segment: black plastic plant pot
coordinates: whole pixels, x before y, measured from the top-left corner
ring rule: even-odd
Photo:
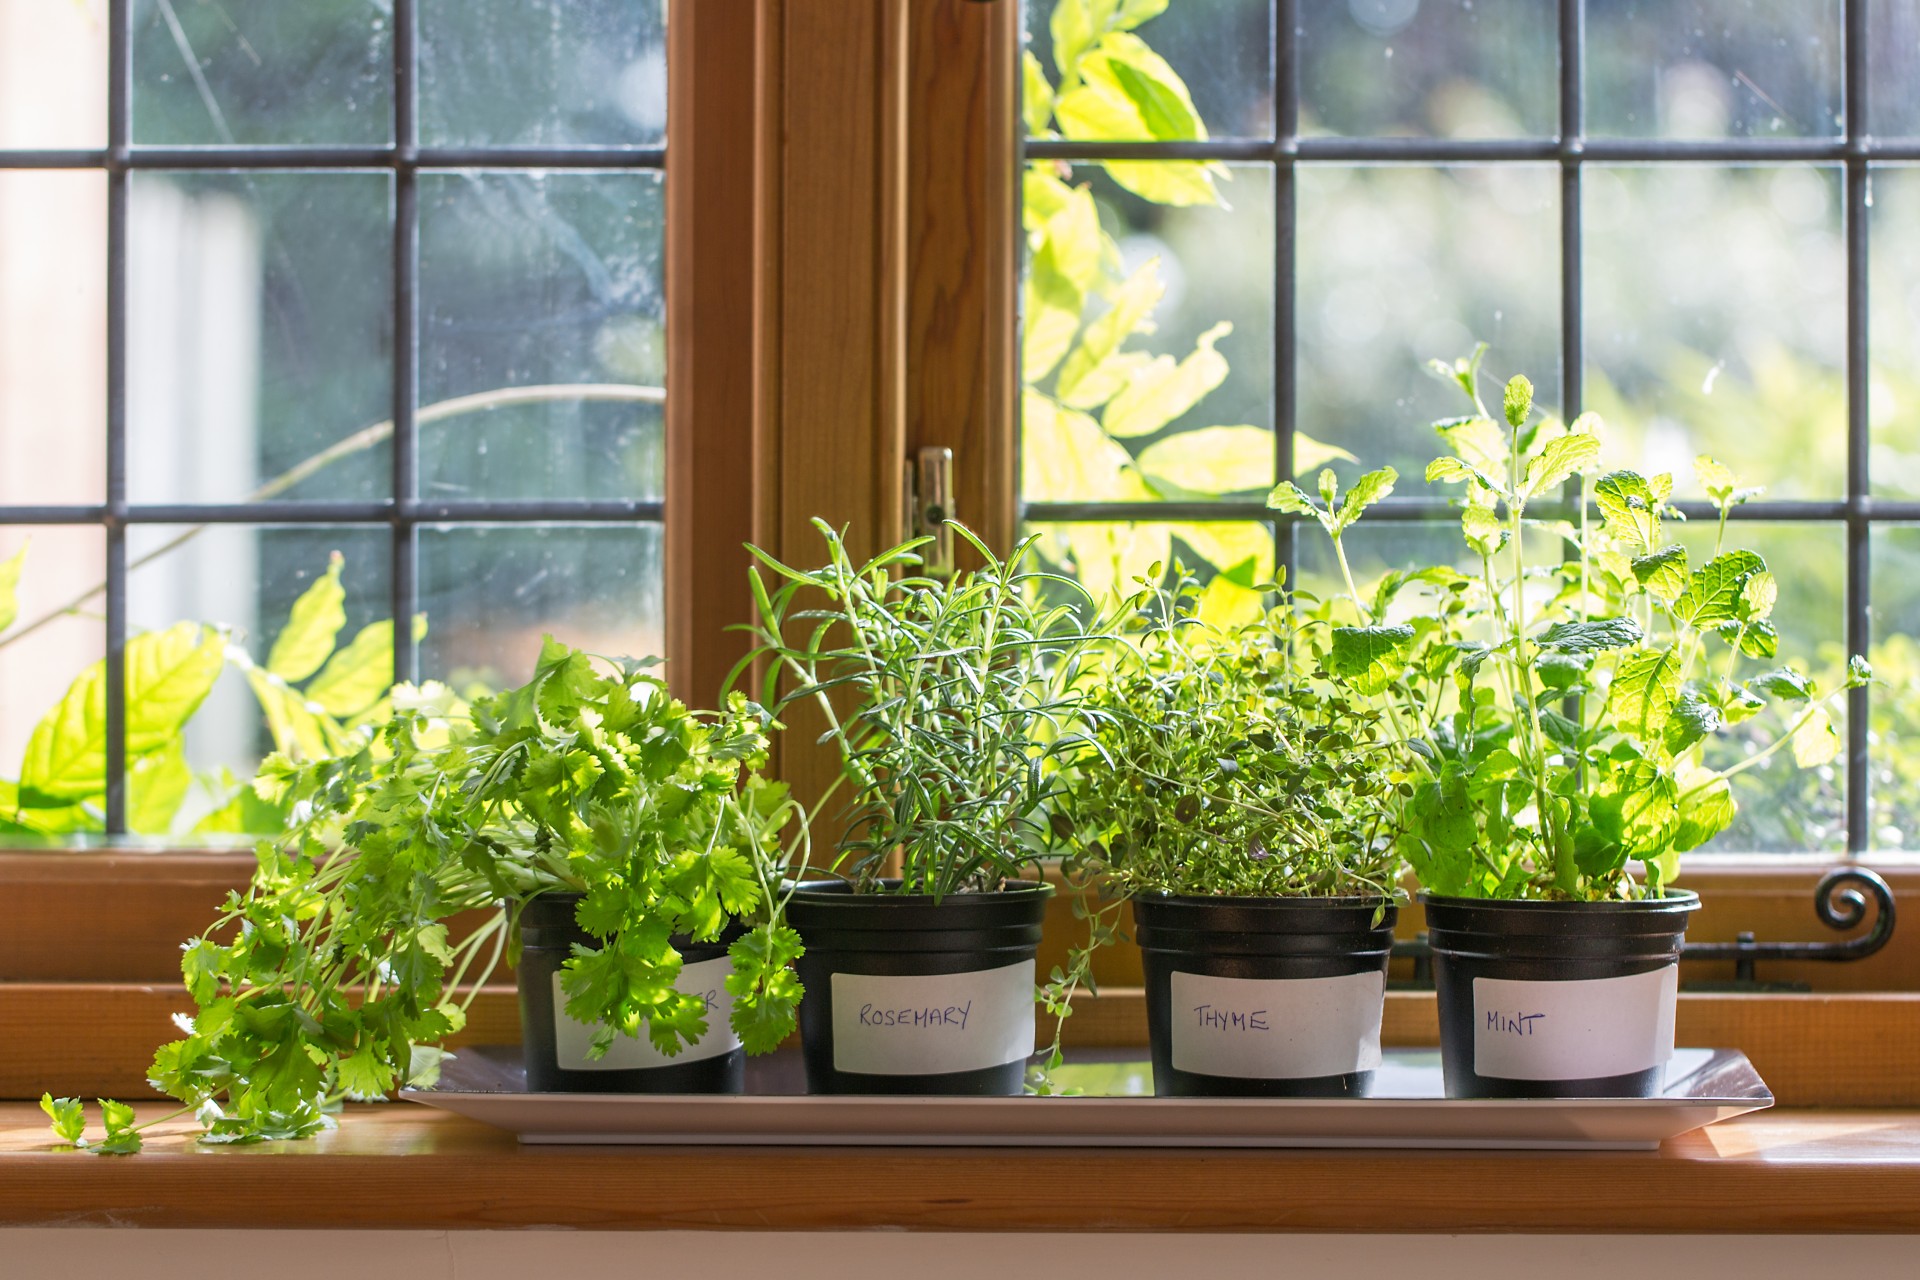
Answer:
[[[684,961],[677,989],[706,999],[708,1028],[702,1039],[671,1056],[660,1053],[645,1036],[617,1035],[605,1056],[595,1061],[587,1056],[594,1028],[566,1014],[560,974],[574,944],[599,945],[574,919],[580,895],[555,893],[528,901],[521,915],[522,954],[517,973],[527,1087],[530,1092],[626,1093],[740,1093],[744,1089],[745,1054],[731,1027],[731,1000],[723,984],[731,970],[726,950],[742,930],[733,924],[714,942],[694,942],[680,934],[670,940]]]
[[[1700,903],[1693,892],[1669,891],[1665,896],[1635,901],[1577,902],[1478,900],[1423,895],[1432,954],[1446,1092],[1456,1098],[1651,1097],[1662,1091],[1665,1064],[1673,1055],[1678,963],[1687,922]]]
[[[1380,1059],[1380,1029],[1396,911],[1382,898],[1250,898],[1143,895],[1133,899],[1135,935],[1142,950],[1154,1092],[1161,1096],[1365,1097]]]
[[[846,882],[806,882],[795,889],[785,914],[806,948],[796,967],[806,991],[798,1012],[808,1090],[818,1094],[1012,1095],[1020,1093],[1035,1041],[1035,959],[1051,885],[1024,881],[1001,891],[944,895],[855,894]]]

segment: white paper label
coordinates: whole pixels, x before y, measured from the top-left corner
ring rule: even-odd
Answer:
[[[1615,978],[1561,981],[1531,981],[1478,978],[1474,979],[1474,1070],[1479,1076],[1518,1080],[1569,1080],[1602,1078],[1644,1071],[1666,1063],[1673,1055],[1678,969],[1670,965],[1650,972]]]
[[[572,1018],[565,1010],[566,999],[560,971],[552,975],[557,1064],[561,1069],[579,1071],[620,1070],[652,1068],[713,1058],[739,1048],[741,1043],[731,1025],[731,998],[724,981],[732,972],[730,960],[724,956],[683,966],[674,986],[677,991],[705,999],[708,1029],[705,1035],[670,1058],[654,1047],[644,1027],[638,1037],[617,1034],[605,1056],[596,1060],[587,1057],[595,1027]]]
[[[1174,971],[1171,975],[1172,1065],[1179,1070],[1216,1076],[1255,1079],[1302,1079],[1373,1070],[1381,1063],[1380,1037],[1385,979],[1379,971],[1309,979],[1238,979]]]
[[[900,976],[837,972],[832,975],[834,1066],[838,1071],[867,1074],[928,1075],[1001,1066],[1031,1056],[1035,1041],[1035,963],[1030,960],[991,970],[949,974]]]

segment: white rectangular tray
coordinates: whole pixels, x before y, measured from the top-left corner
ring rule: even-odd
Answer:
[[[1138,1062],[1083,1062],[1066,1066],[1060,1081],[1085,1090],[1081,1096],[989,1098],[973,1097],[809,1096],[798,1093],[797,1060],[753,1063],[744,1095],[528,1094],[512,1051],[468,1049],[449,1060],[435,1089],[403,1091],[402,1097],[514,1133],[525,1144],[771,1144],[775,1145],[1277,1147],[1521,1149],[1648,1149],[1694,1129],[1773,1105],[1773,1097],[1744,1054],[1734,1050],[1679,1049],[1668,1066],[1665,1092],[1649,1099],[1453,1100],[1444,1098],[1439,1057],[1434,1051],[1387,1050],[1372,1097],[1361,1099],[1154,1098],[1149,1066]]]

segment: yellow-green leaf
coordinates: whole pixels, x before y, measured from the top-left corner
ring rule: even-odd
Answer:
[[[129,823],[133,832],[142,834],[165,835],[171,832],[173,822],[186,796],[192,777],[181,740],[177,737],[161,750],[137,760],[129,770]]]
[[[1335,461],[1358,462],[1357,457],[1345,449],[1318,441],[1302,433],[1296,432],[1294,436],[1294,476],[1302,475],[1320,469]]]
[[[1231,323],[1221,322],[1200,335],[1192,352],[1177,364],[1163,355],[1139,371],[1134,380],[1108,403],[1102,418],[1103,427],[1114,437],[1129,438],[1153,434],[1185,414],[1224,382],[1229,370],[1227,360],[1215,350],[1217,342],[1232,332]],[[1266,470],[1266,477],[1271,478],[1271,465]]]
[[[1133,496],[1154,497],[1137,478],[1128,452],[1104,433],[1091,417],[1061,406],[1039,392],[1028,390],[1023,397],[1023,494],[1031,501],[1126,500]]]
[[[1061,402],[1073,408],[1085,410],[1097,409],[1131,384],[1153,365],[1156,358],[1147,352],[1119,350],[1074,383],[1070,394],[1062,394]]]
[[[345,623],[344,590],[340,580],[343,563],[341,554],[335,551],[330,557],[326,572],[295,601],[286,625],[275,640],[266,663],[268,670],[286,680],[296,682],[306,679],[319,669],[333,651],[338,633]]]
[[[163,632],[144,633],[129,640],[126,650],[126,749],[129,760],[161,749],[173,740],[210,691],[224,664],[225,640],[220,632],[183,622]],[[62,804],[105,793],[105,663],[100,661],[85,671],[35,729],[29,740],[20,783],[23,801],[37,807]]]
[[[1209,427],[1181,432],[1154,443],[1140,454],[1137,465],[1150,477],[1188,491],[1213,494],[1229,493],[1267,488],[1273,472],[1276,442],[1273,432],[1248,425]]]
[[[1261,593],[1238,584],[1222,573],[1213,578],[1200,593],[1194,605],[1194,616],[1204,623],[1227,630],[1250,623],[1261,617],[1266,602]]]
[[[1488,418],[1474,416],[1437,424],[1436,429],[1456,456],[1477,472],[1496,480],[1506,475],[1509,456],[1508,438],[1504,430]]]
[[[324,759],[333,754],[333,744],[321,719],[299,694],[264,670],[254,668],[246,671],[246,677],[266,718],[277,751],[305,760]]]
[[[1272,580],[1274,573],[1274,544],[1270,526],[1249,522],[1198,522],[1169,525],[1168,532],[1183,542],[1223,576],[1230,577],[1237,585],[1245,587]]]
[[[1057,393],[1064,398],[1073,395],[1078,384],[1118,350],[1127,338],[1142,330],[1165,291],[1159,276],[1159,259],[1155,258],[1143,263],[1111,296],[1109,309],[1086,327],[1079,344],[1064,360],[1056,386]],[[1029,368],[1025,376],[1032,381],[1043,375]]]
[[[1053,89],[1038,59],[1029,51],[1023,51],[1023,112],[1028,134],[1039,135],[1047,129],[1053,110]]]
[[[1840,740],[1825,706],[1815,705],[1793,734],[1791,747],[1795,763],[1802,769],[1830,763],[1840,752]]]
[[[20,579],[29,545],[24,543],[9,559],[0,562],[0,632],[4,632],[17,619],[17,585]]]
[[[345,719],[359,714],[381,698],[393,684],[393,625],[391,620],[380,620],[362,629],[349,645],[338,650],[304,693],[305,700],[337,718]]]

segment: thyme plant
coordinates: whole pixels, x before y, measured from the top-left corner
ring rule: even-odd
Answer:
[[[1332,473],[1322,474],[1319,500],[1288,483],[1274,489],[1269,505],[1317,519],[1331,539],[1354,624],[1333,627],[1327,667],[1357,695],[1373,699],[1411,755],[1401,846],[1426,889],[1445,896],[1598,900],[1659,895],[1676,877],[1679,857],[1727,828],[1736,811],[1730,779],[1788,750],[1801,768],[1826,763],[1839,749],[1829,707],[1872,674],[1856,656],[1839,688],[1825,692],[1793,666],[1777,665],[1776,582],[1758,553],[1727,544],[1730,514],[1757,494],[1712,457],[1696,459],[1696,474],[1717,513],[1714,548],[1703,564],[1667,537],[1673,476],[1602,469],[1604,425],[1590,412],[1568,425],[1537,413],[1526,377],[1508,382],[1496,417],[1478,389],[1483,346],[1466,359],[1429,367],[1462,394],[1470,411],[1434,425],[1450,450],[1425,471],[1428,481],[1458,486],[1466,561],[1391,573],[1367,596],[1357,589],[1346,557],[1343,535],[1397,479],[1390,468],[1370,473],[1340,502]],[[1706,746],[1721,729],[1767,713],[1780,722],[1767,744],[1726,768],[1707,763]]]
[[[1395,896],[1399,807],[1392,777],[1401,751],[1385,732],[1383,712],[1315,671],[1305,638],[1296,633],[1291,605],[1274,610],[1258,623],[1218,627],[1195,615],[1199,586],[1177,570],[1178,588],[1147,585],[1128,605],[1136,624],[1115,648],[1115,663],[1089,690],[1085,714],[1097,752],[1083,753],[1057,806],[1054,835],[1077,849],[1076,867],[1107,875],[1119,892],[1212,896]]]

